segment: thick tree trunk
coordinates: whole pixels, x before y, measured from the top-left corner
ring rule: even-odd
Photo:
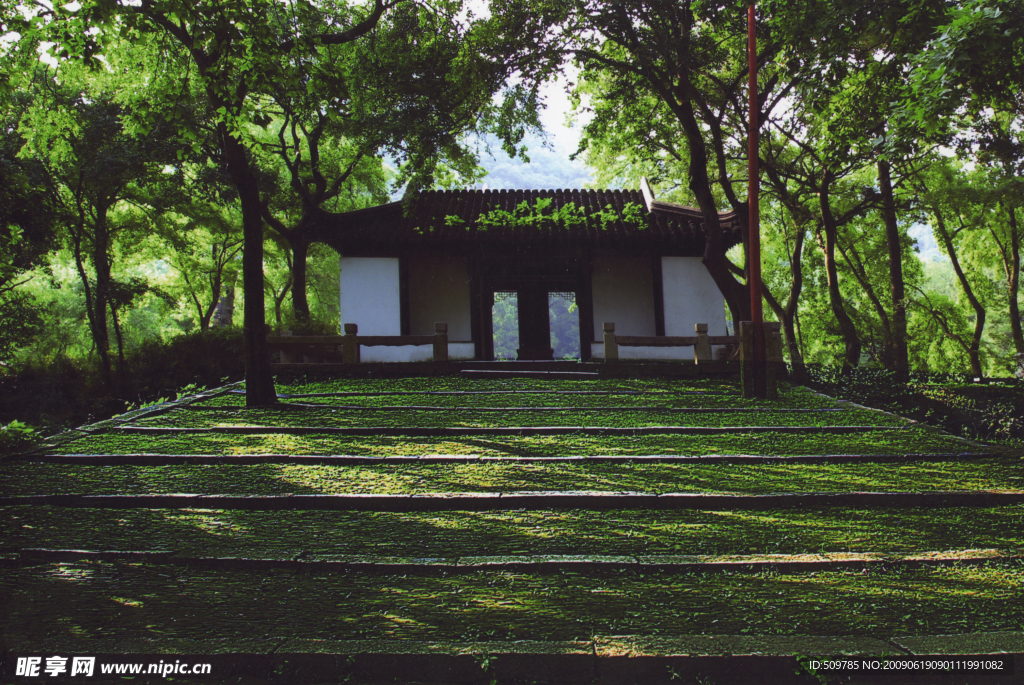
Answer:
[[[888,343],[890,350],[884,355],[891,365],[889,369],[895,372],[896,380],[904,383],[909,380],[909,362],[907,332],[906,299],[902,263],[902,250],[888,160],[879,159],[877,164],[882,200],[882,213],[884,221],[888,255],[892,307],[891,328]]]
[[[290,243],[292,251],[292,261],[291,282],[293,311],[298,322],[308,322],[310,314],[307,296],[307,262],[309,242],[301,226]]]
[[[241,204],[243,228],[243,248],[242,265],[243,291],[245,299],[243,335],[246,375],[246,407],[253,407],[273,405],[277,401],[275,388],[270,366],[265,317],[263,259],[263,221],[261,215],[257,181],[249,165],[244,147],[238,139],[228,133],[224,124],[219,124],[219,131],[228,171],[239,194]]]
[[[829,190],[835,176],[827,169],[824,173],[819,194],[819,201],[823,230],[825,237],[823,246],[830,303],[838,323],[845,347],[844,354],[843,373],[858,367],[861,351],[861,344],[855,326],[845,309],[838,281],[838,274],[835,255],[838,227],[830,205]]]

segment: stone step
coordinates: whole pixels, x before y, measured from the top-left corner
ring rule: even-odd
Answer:
[[[498,492],[476,493],[258,495],[180,493],[133,495],[46,494],[0,497],[0,506],[22,505],[116,509],[179,509],[318,510],[396,512],[432,511],[564,510],[569,509],[598,510],[674,510],[678,509],[741,510],[804,507],[902,508],[907,507],[991,507],[1024,503],[1024,490],[984,490],[976,491],[789,493],[765,494],[652,493],[622,492]]]
[[[24,548],[5,555],[0,563],[10,566],[47,562],[117,560],[129,563],[161,563],[206,568],[231,568],[248,571],[272,568],[322,572],[335,571],[355,571],[367,573],[474,573],[480,571],[536,572],[629,570],[633,571],[702,572],[739,571],[753,573],[768,571],[794,573],[818,572],[868,568],[877,566],[913,568],[954,564],[975,564],[1024,558],[1024,549],[980,549],[933,551],[904,554],[862,552],[858,553],[713,555],[506,555],[414,557],[312,553],[299,550],[289,553],[276,550],[269,554],[256,548],[244,556],[231,556],[216,552],[200,555],[181,553],[171,550],[119,550]]]
[[[21,460],[29,462],[102,466],[117,465],[222,465],[285,464],[348,466],[364,466],[385,464],[494,462],[499,463],[676,463],[712,464],[717,463],[746,464],[883,463],[968,461],[992,458],[994,454],[984,452],[944,453],[866,454],[761,455],[737,454],[682,455],[668,454],[559,456],[484,456],[468,454],[404,455],[371,456],[367,455],[314,455],[268,454],[235,455],[215,454],[172,454],[150,453],[120,454],[106,453],[102,454],[84,453],[22,455]]]
[[[600,380],[600,374],[596,372],[571,371],[567,370],[537,370],[533,369],[501,370],[468,369],[460,371],[460,377],[474,379],[493,379],[497,380],[519,378],[526,378],[556,380]]]
[[[230,655],[244,668],[277,667],[281,672],[254,670],[247,674],[285,682],[415,682],[454,683],[523,682],[521,676],[555,683],[673,683],[683,675],[708,680],[707,666],[717,664],[715,683],[811,682],[799,660],[852,657],[881,662],[863,669],[883,671],[883,658],[982,656],[997,673],[1020,667],[1024,638],[1010,611],[992,611],[1019,596],[1019,569],[1003,562],[990,567],[819,572],[799,574],[564,572],[560,575],[479,571],[465,576],[298,572],[281,569],[210,569],[116,560],[78,560],[9,568],[3,576],[13,601],[5,609],[5,622],[17,626],[4,645],[12,655],[109,655],[124,664],[126,654],[155,655],[154,661],[174,662],[178,655]],[[990,683],[977,667],[952,679],[935,679],[944,666],[933,659],[923,683]],[[933,593],[937,579],[970,589],[962,597]],[[889,682],[909,683],[924,666],[903,665]],[[499,658],[519,654],[521,670],[498,669]],[[211,676],[224,683],[231,661]],[[1007,588],[994,588],[989,583],[1005,576]],[[864,682],[879,682],[873,672]],[[44,595],[48,601],[24,601]]]
[[[858,434],[868,432],[899,430],[899,427],[879,425],[841,426],[742,426],[720,427],[666,426],[616,427],[561,426],[505,427],[408,427],[354,426],[336,427],[308,426],[243,426],[185,427],[122,425],[106,429],[116,433],[149,435],[224,434],[250,435],[257,434],[285,434],[298,435],[321,434],[353,436],[432,437],[479,435],[509,435],[513,436],[546,435],[705,435],[759,433],[779,433]]]
[[[572,511],[398,512],[183,509],[67,509],[43,506],[19,506],[0,509],[0,521],[7,523],[0,545],[0,552],[14,552],[23,548],[135,550],[176,550],[181,556],[295,558],[304,553],[401,558],[474,557],[490,555],[577,556],[715,556],[880,553],[894,555],[925,554],[935,550],[1010,549],[1022,547],[1015,534],[1024,506],[988,508],[818,509],[804,507],[761,511],[665,510]]]
[[[292,409],[334,410],[364,412],[443,412],[447,413],[532,412],[642,412],[691,414],[766,413],[798,413],[807,414],[844,412],[851,413],[857,410],[841,407],[802,408],[784,407],[671,407],[618,405],[620,406],[513,406],[491,407],[462,406],[456,407],[416,405],[391,405],[377,406],[287,402],[270,409],[284,411]],[[191,412],[245,411],[244,407],[233,405],[188,405],[179,409]]]

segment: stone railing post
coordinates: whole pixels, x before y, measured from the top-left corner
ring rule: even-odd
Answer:
[[[766,351],[766,368],[765,372],[766,384],[766,395],[768,399],[778,399],[778,378],[783,372],[783,349],[781,331],[781,324],[777,322],[765,322]]]
[[[342,346],[342,359],[343,363],[358,363],[360,360],[360,353],[357,338],[358,329],[357,324],[347,322],[344,326],[344,334]]]
[[[708,362],[712,360],[712,353],[708,333],[708,324],[699,323],[694,325],[697,338],[697,342],[694,347],[695,364],[699,364],[703,362]]]
[[[753,372],[754,374],[753,345],[753,322],[749,321],[741,321],[739,324],[739,335],[740,339],[739,350],[740,370],[742,390],[742,397],[751,399],[754,395]]]
[[[618,361],[619,357],[618,346],[615,334],[615,324],[611,322],[604,322],[603,327],[604,357],[605,361]]]
[[[433,345],[433,361],[448,361],[448,324],[445,322],[435,322],[434,329],[435,329]]]

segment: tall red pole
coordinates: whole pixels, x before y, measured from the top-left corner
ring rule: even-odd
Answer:
[[[749,89],[748,175],[749,231],[749,278],[754,341],[753,358],[753,396],[764,398],[766,394],[766,352],[762,303],[759,221],[759,180],[758,163],[759,159],[758,118],[759,110],[757,92],[757,57],[755,15],[755,6],[752,2],[748,8],[748,83]]]

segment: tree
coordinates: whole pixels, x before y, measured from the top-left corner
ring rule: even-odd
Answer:
[[[163,245],[172,247],[166,259],[179,274],[184,284],[184,294],[194,308],[200,330],[206,331],[210,326],[225,289],[233,282],[237,273],[237,259],[242,247],[239,216],[228,208],[206,201],[198,200],[181,207],[176,207],[175,215],[162,217],[159,223]]]
[[[262,208],[264,220],[284,242],[285,257],[289,270],[289,277],[281,299],[275,298],[277,324],[281,323],[280,305],[286,293],[291,292],[293,312],[299,322],[309,320],[310,310],[307,295],[307,256],[320,228],[321,214],[328,210],[332,212],[347,211],[387,201],[385,169],[380,159],[368,155],[365,150],[342,137],[338,127],[331,126],[327,115],[317,113],[311,128],[293,118],[293,114],[286,111],[282,123],[277,127],[277,141],[266,145],[271,151],[271,158],[263,160],[265,170],[279,172],[266,174]]]
[[[329,65],[331,49],[370,40],[382,18],[395,12],[417,20],[425,15],[453,18],[462,7],[458,0],[437,0],[430,10],[410,0],[380,0],[353,6],[343,0],[284,4],[268,0],[194,1],[180,0],[84,0],[75,12],[59,7],[38,10],[56,52],[91,61],[114,39],[152,42],[159,51],[162,71],[133,103],[144,119],[162,117],[180,124],[185,139],[197,137],[176,110],[182,95],[190,93],[193,79],[200,84],[216,120],[217,140],[228,173],[238,193],[243,225],[242,271],[245,306],[246,406],[261,406],[276,403],[276,394],[270,372],[263,301],[263,211],[257,174],[251,159],[251,124],[264,125],[270,121],[269,97],[280,83],[294,77],[293,66],[316,55],[320,65]],[[457,100],[467,86],[495,93],[512,67],[501,61],[477,61],[480,78],[450,92],[434,93],[437,103]],[[340,85],[356,90],[373,72],[359,73],[351,83],[339,84],[323,70],[304,84],[315,99],[329,101]],[[430,165],[416,167],[419,157],[412,156],[411,177],[421,184],[430,181]],[[520,97],[502,109],[502,114],[514,121],[522,103]],[[467,60],[480,54],[475,45],[466,45],[459,57]],[[409,88],[435,86],[415,73]]]
[[[1024,6],[1013,0],[970,0],[950,5],[936,36],[917,53],[897,121],[904,130],[934,133],[954,126],[961,131],[955,142],[961,151],[977,153],[979,161],[998,170],[997,183],[1004,193],[997,201],[1006,216],[1008,230],[999,246],[1007,278],[1007,299],[1013,344],[1019,357],[1024,354],[1024,332],[1021,325],[1018,299],[1020,290],[1021,239],[1018,216],[1024,194],[1024,37]]]
[[[507,31],[522,37],[522,50],[536,56],[529,67],[542,71],[571,58],[582,68],[581,79],[600,84],[603,98],[613,105],[597,109],[594,121],[585,129],[588,142],[608,130],[613,117],[629,131],[634,145],[655,145],[649,156],[686,162],[686,186],[703,215],[707,245],[703,260],[730,307],[734,320],[750,318],[749,289],[739,281],[725,251],[726,238],[718,215],[723,202],[736,212],[745,227],[747,210],[729,166],[746,140],[746,126],[742,123],[747,79],[745,3],[705,3],[693,1],[659,0],[626,3],[589,0],[554,2],[547,0],[518,0],[506,11]],[[790,88],[769,71],[758,84],[762,122],[784,97]],[[762,65],[773,61],[780,49],[761,23],[758,60]]]
[[[25,288],[35,277],[32,270],[45,268],[48,263],[48,253],[57,241],[56,201],[44,180],[46,170],[37,160],[18,155],[25,142],[18,125],[32,101],[28,91],[33,70],[24,68],[28,62],[25,55],[7,53],[3,55],[4,66],[12,66],[10,73],[0,72],[0,189],[0,359],[8,359],[16,348],[26,343],[43,328],[48,308],[40,304]],[[6,8],[0,4],[0,11],[7,12]]]
[[[176,159],[165,130],[156,130],[149,135],[138,137],[127,132],[123,125],[124,110],[115,100],[115,95],[100,84],[90,84],[85,73],[77,66],[69,64],[39,80],[33,105],[22,122],[21,130],[28,142],[21,154],[29,155],[41,165],[49,194],[56,200],[82,285],[89,325],[104,377],[109,386],[112,379],[109,324],[113,322],[120,356],[123,361],[123,347],[117,317],[116,283],[112,278],[114,243],[120,232],[138,231],[147,220],[131,213],[119,212],[118,205],[126,202],[144,204],[152,200],[144,186],[164,174],[164,167]]]
[[[503,85],[513,70],[501,60],[482,60],[476,47],[483,25],[463,29],[454,15],[429,12],[407,3],[384,15],[364,41],[326,48],[291,61],[288,78],[281,78],[270,95],[280,112],[271,128],[277,133],[263,148],[277,156],[276,165],[284,171],[277,188],[291,190],[290,201],[281,194],[264,202],[263,219],[284,239],[291,251],[292,276],[290,285],[295,315],[300,321],[310,315],[306,295],[306,253],[323,225],[325,213],[337,214],[363,205],[343,202],[355,190],[361,201],[386,202],[383,156],[401,161],[396,185],[408,181],[412,190],[432,185],[451,173],[472,183],[477,171],[477,157],[465,143],[467,133],[497,134],[511,154],[527,128],[539,128],[530,91]],[[495,103],[494,95],[503,90],[503,103]],[[512,130],[512,124],[523,125],[523,130]]]

